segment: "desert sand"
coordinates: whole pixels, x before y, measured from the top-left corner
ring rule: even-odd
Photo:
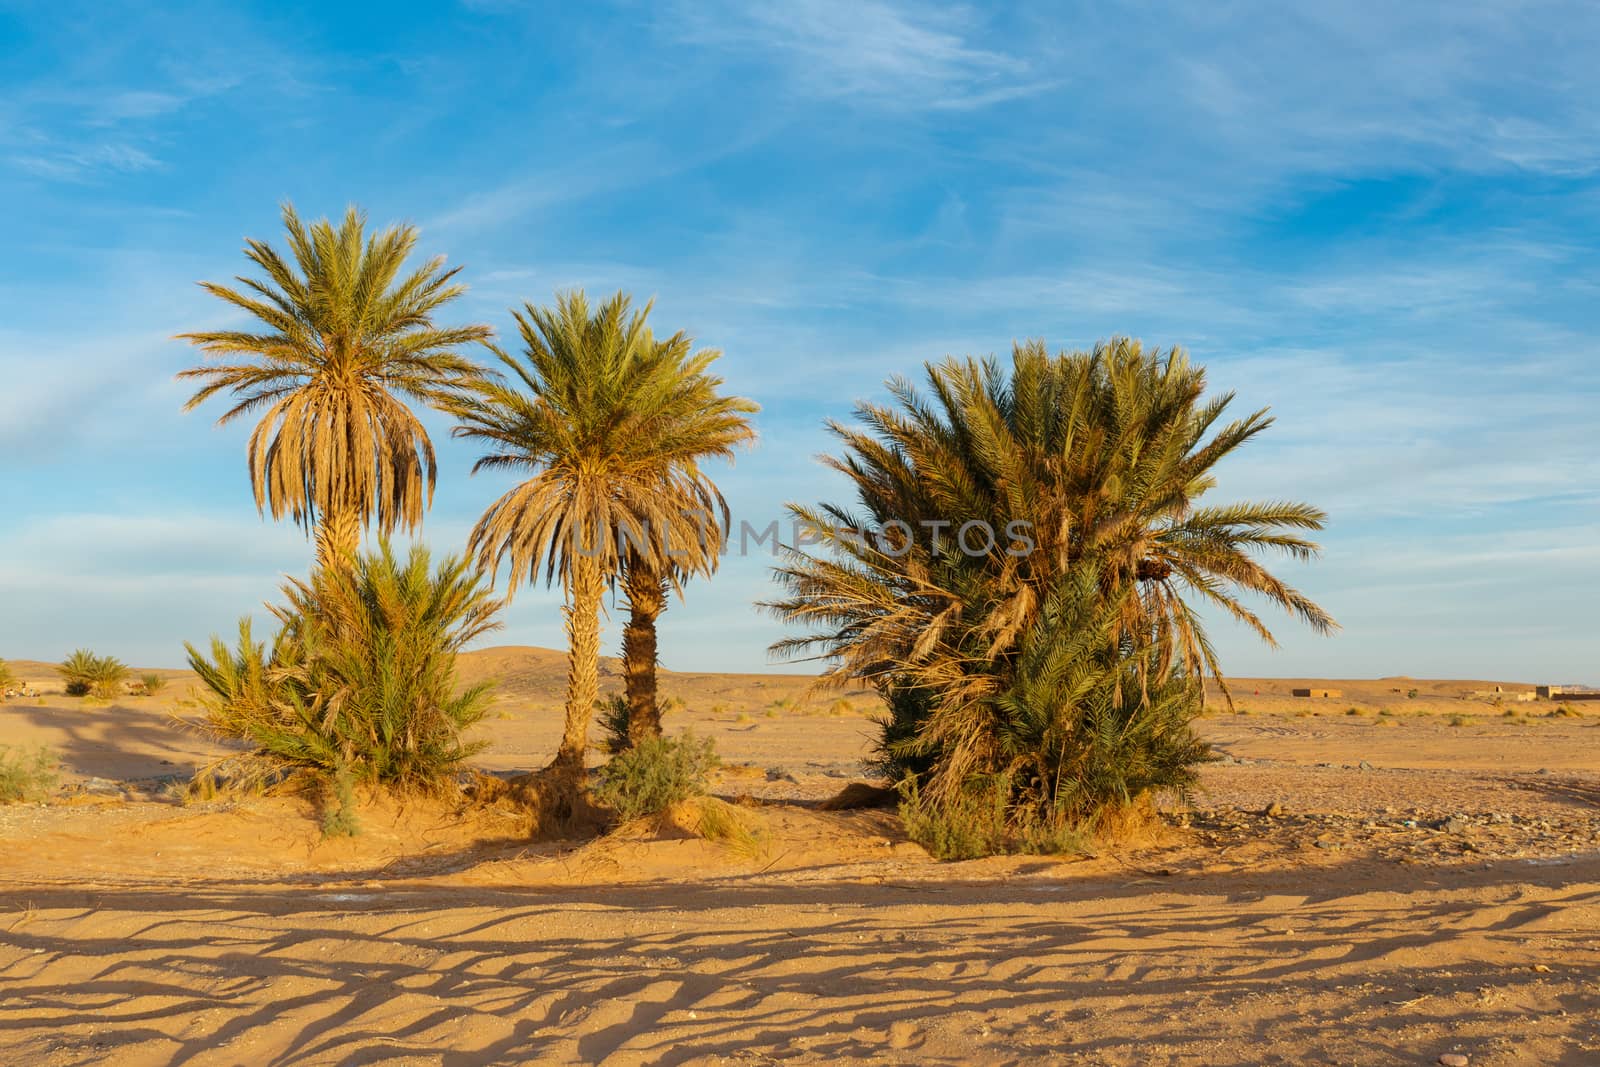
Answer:
[[[907,841],[891,811],[823,811],[817,804],[860,776],[876,702],[866,693],[812,696],[803,677],[662,673],[669,727],[713,737],[726,763],[714,787],[760,834],[737,849],[667,827],[627,829],[591,842],[534,841],[526,816],[510,805],[368,804],[359,838],[323,841],[306,800],[282,796],[184,802],[181,783],[220,749],[171,725],[193,679],[176,670],[162,695],[98,706],[62,696],[49,665],[12,662],[46,697],[0,704],[0,744],[50,744],[63,759],[63,795],[51,804],[0,806],[0,1063],[24,1064],[669,1063],[805,1062],[1207,1064],[1425,1064],[1458,1052],[1475,1064],[1600,1064],[1600,704],[1561,717],[1548,702],[1498,705],[1467,693],[1529,686],[1477,681],[1236,679],[1237,714],[1215,706],[1201,726],[1217,753],[1189,810],[1172,810],[1165,833],[1079,857],[1015,857],[941,864]],[[463,674],[502,680],[479,766],[506,774],[542,765],[558,740],[563,655],[539,649],[496,649],[464,656]],[[1294,687],[1340,688],[1339,700],[1293,699]]]

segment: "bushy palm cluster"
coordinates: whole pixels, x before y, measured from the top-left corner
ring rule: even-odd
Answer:
[[[1155,790],[1187,788],[1206,749],[1189,727],[1203,700],[1203,676],[1221,674],[1196,606],[1208,604],[1272,640],[1269,630],[1240,594],[1255,593],[1322,631],[1335,625],[1323,610],[1261,566],[1263,551],[1304,559],[1318,550],[1302,533],[1322,528],[1323,513],[1300,503],[1201,504],[1218,462],[1271,425],[1264,411],[1223,423],[1231,394],[1207,398],[1204,373],[1177,351],[1146,351],[1135,341],[1118,339],[1086,353],[1052,356],[1038,343],[1016,346],[1009,371],[995,360],[950,360],[927,366],[925,394],[903,379],[889,382],[894,405],[859,404],[860,427],[829,424],[845,451],[829,463],[853,483],[856,504],[793,508],[822,544],[819,552],[794,551],[779,575],[790,595],[770,607],[812,631],[774,646],[783,654],[823,658],[831,678],[875,683],[891,707],[878,750],[880,767],[891,779],[914,786],[921,802],[954,810],[975,790],[1003,789],[1010,818],[1020,827],[1087,825]]]
[[[128,666],[114,657],[97,655],[86,649],[77,649],[56,668],[63,679],[67,694],[74,696],[91,696],[108,701],[119,695],[121,684],[130,672]]]
[[[463,734],[485,714],[489,686],[457,687],[454,656],[467,643],[496,627],[499,605],[467,563],[451,556],[434,568],[426,548],[414,548],[402,562],[384,542],[376,552],[355,557],[349,565],[316,569],[309,582],[290,580],[284,587],[286,603],[272,609],[282,627],[269,646],[254,639],[249,619],[241,621],[237,649],[214,637],[209,654],[188,645],[189,664],[207,688],[200,699],[204,715],[193,725],[221,739],[246,742],[251,751],[215,769],[247,781],[303,771],[325,782],[349,781],[413,792],[441,792],[481,743],[467,740]]]

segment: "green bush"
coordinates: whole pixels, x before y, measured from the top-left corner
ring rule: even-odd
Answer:
[[[347,768],[339,768],[324,785],[329,795],[324,799],[324,812],[322,822],[323,836],[331,838],[357,836],[360,832],[356,811],[357,805],[354,784]]]
[[[596,714],[603,734],[600,746],[604,752],[614,755],[620,753],[630,747],[629,729],[631,718],[630,710],[626,697],[620,693],[601,697],[595,704]]]
[[[676,803],[707,794],[709,776],[720,764],[712,741],[686,733],[680,738],[651,738],[614,756],[601,771],[595,792],[598,799],[616,812],[622,821],[663,813]]]
[[[121,682],[128,676],[129,668],[115,657],[99,656],[86,649],[78,649],[58,666],[57,670],[64,679],[66,692],[71,696],[94,696],[101,699],[111,700],[119,694]]]
[[[34,749],[0,746],[0,803],[27,802],[43,802],[54,792],[58,782],[57,768],[58,762],[53,752],[47,746]]]
[[[147,673],[142,675],[140,680],[146,696],[156,696],[165,686],[166,680],[161,674]]]
[[[456,692],[455,655],[466,643],[495,628],[501,603],[490,596],[477,572],[452,556],[431,570],[428,550],[417,546],[401,564],[385,542],[377,552],[357,557],[350,566],[318,569],[308,583],[292,579],[284,588],[288,604],[271,609],[282,626],[269,649],[253,640],[250,620],[241,621],[237,650],[214,637],[209,655],[187,645],[189,662],[202,681],[201,717],[191,724],[216,738],[249,743],[253,751],[203,771],[214,776],[222,769],[241,786],[306,773],[319,780],[342,809],[350,794],[339,782],[411,792],[447,793],[462,763],[484,745],[462,737],[488,711],[488,683]]]

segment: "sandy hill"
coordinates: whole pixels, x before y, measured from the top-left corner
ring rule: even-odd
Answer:
[[[1252,710],[1279,711],[1334,702],[1368,708],[1453,709],[1462,701],[1489,702],[1498,686],[1508,702],[1533,689],[1532,683],[1463,679],[1419,679],[1397,676],[1379,679],[1275,678],[1229,678],[1229,685],[1236,705]],[[707,709],[753,712],[772,707],[826,706],[841,695],[814,690],[814,676],[801,674],[691,672],[660,669],[662,694]],[[462,684],[495,681],[497,701],[552,707],[560,705],[566,689],[567,656],[564,651],[534,646],[498,646],[464,653],[457,664]],[[29,660],[9,660],[13,673],[48,693],[60,690],[56,664]],[[621,660],[602,656],[600,675],[602,694],[622,691]],[[133,677],[156,672],[169,680],[169,691],[180,693],[197,679],[187,670],[134,668]],[[1311,701],[1291,695],[1294,689],[1338,690],[1340,697]],[[846,700],[875,702],[875,697],[862,689],[842,694]],[[1213,699],[1221,698],[1215,684],[1210,687]]]

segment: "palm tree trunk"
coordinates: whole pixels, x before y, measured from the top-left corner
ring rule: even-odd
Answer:
[[[348,566],[359,548],[361,528],[357,510],[345,508],[323,513],[316,530],[316,550],[318,567],[325,570],[335,565]]]
[[[657,698],[657,636],[656,621],[666,605],[666,587],[659,575],[635,554],[629,561],[625,582],[630,613],[623,640],[625,693],[629,711],[629,743],[636,745],[647,739],[661,736],[662,730],[659,704]]]
[[[600,611],[605,585],[599,561],[592,557],[580,555],[574,560],[571,600],[564,610],[569,648],[568,688],[563,738],[551,768],[575,779],[582,777],[587,746],[589,726],[599,694]]]

